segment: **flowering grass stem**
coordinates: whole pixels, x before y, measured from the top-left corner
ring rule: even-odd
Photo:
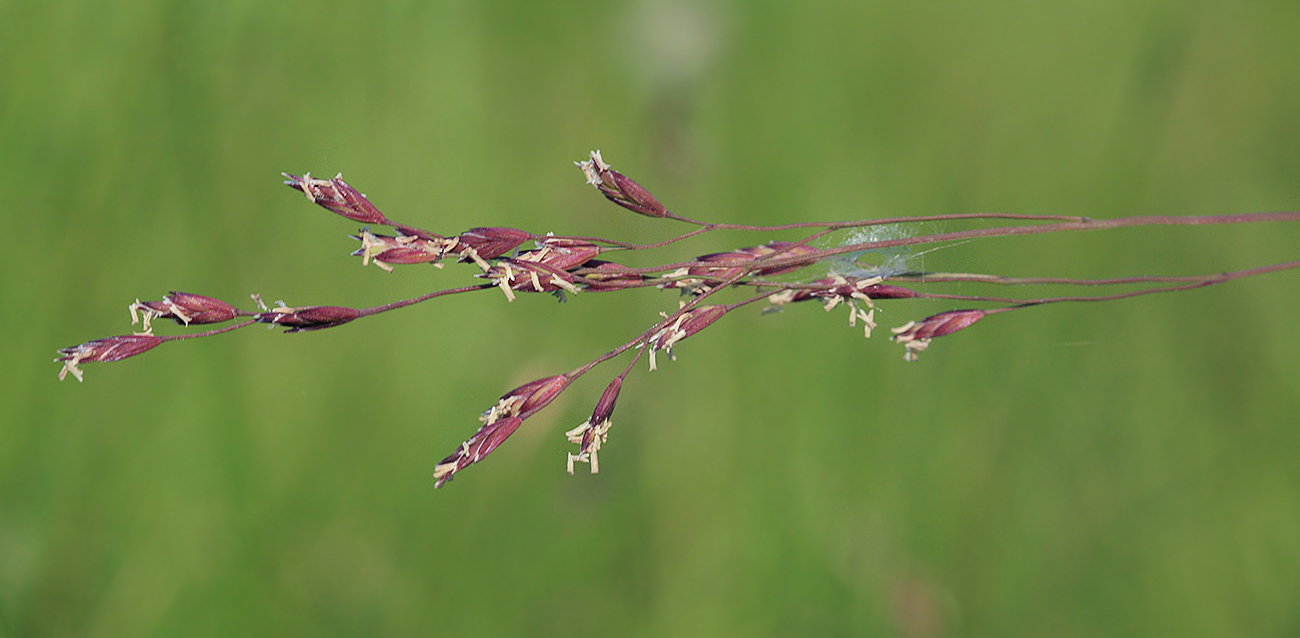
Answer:
[[[993,238],[1126,228],[1298,222],[1300,211],[1178,217],[1150,215],[1102,219],[1077,216],[998,213],[964,213],[827,222],[798,222],[768,226],[705,222],[674,214],[637,182],[614,170],[597,152],[578,164],[587,179],[608,201],[637,214],[689,224],[697,227],[650,244],[579,235],[560,236],[499,227],[475,227],[456,235],[442,235],[392,220],[339,176],[329,179],[285,174],[287,185],[304,193],[308,200],[348,220],[368,225],[356,235],[362,264],[392,271],[395,267],[428,264],[441,268],[449,260],[470,265],[479,281],[373,307],[266,305],[254,294],[257,310],[241,309],[220,299],[175,291],[158,300],[130,304],[133,323],[143,322],[142,332],[95,340],[59,350],[60,378],[70,373],[82,380],[81,363],[115,361],[141,354],[166,342],[214,336],[256,324],[281,325],[289,332],[319,331],[449,295],[497,289],[511,302],[518,294],[547,293],[563,299],[566,295],[648,288],[675,289],[686,297],[630,339],[566,373],[531,381],[509,392],[482,414],[479,430],[434,467],[435,485],[440,487],[470,465],[480,462],[531,417],[599,365],[633,351],[627,366],[609,382],[589,420],[565,435],[580,448],[567,456],[569,473],[578,462],[598,471],[598,450],[607,440],[611,415],[625,381],[645,354],[655,371],[659,352],[672,357],[674,347],[736,310],[765,300],[771,309],[815,299],[828,311],[844,304],[849,310],[849,323],[871,337],[876,303],[922,298],[969,302],[983,307],[947,311],[892,329],[906,360],[913,361],[936,339],[966,329],[987,316],[1050,303],[1110,301],[1217,285],[1244,278],[1300,268],[1300,260],[1220,273],[1085,279],[950,272],[921,273],[857,267],[857,259],[864,254]],[[630,252],[647,253],[719,231],[758,233],[805,231],[804,237],[700,255],[688,260],[634,268],[605,258]],[[934,291],[935,285],[968,283],[1016,287],[1051,285],[1089,288],[1136,285],[1139,289],[1097,294],[1017,297]],[[1018,223],[924,234],[858,232],[836,245],[822,246],[833,234],[844,230],[994,220]],[[186,327],[240,320],[224,327],[171,335],[154,335],[152,322],[166,318]],[[748,290],[738,301],[720,302],[721,295]],[[370,232],[369,225],[392,227],[392,236]]]

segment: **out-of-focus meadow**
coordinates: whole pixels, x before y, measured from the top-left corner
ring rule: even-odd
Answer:
[[[166,346],[118,364],[85,364],[86,383],[56,381],[55,349],[129,331],[127,303],[179,290],[238,300],[367,306],[467,282],[472,268],[405,267],[389,275],[347,257],[357,225],[327,213],[280,184],[279,171],[342,174],[393,218],[446,234],[491,225],[647,242],[684,230],[604,203],[572,164],[594,148],[683,216],[754,224],[978,211],[1090,215],[1242,213],[1300,208],[1300,6],[1293,2],[683,2],[135,2],[11,2],[0,4],[0,183],[6,232],[0,337],[0,636],[548,636],[1152,636],[1294,635],[1300,631],[1300,273],[1283,273],[1190,292],[1102,304],[1057,305],[1001,315],[936,343],[914,364],[880,334],[870,340],[810,303],[775,314],[737,312],[677,348],[678,360],[628,378],[597,476],[565,474],[566,430],[585,420],[617,362],[584,378],[486,460],[435,492],[431,468],[478,427],[477,415],[516,384],[573,368],[631,337],[677,303],[675,293],[651,290],[572,297],[461,295],[321,332],[285,336],[259,329]],[[1214,272],[1298,258],[1300,226],[1125,231],[970,243],[926,255],[926,267],[1017,275],[1106,276]],[[787,237],[717,235],[665,251],[669,260]],[[953,303],[881,303],[883,328],[956,307]]]

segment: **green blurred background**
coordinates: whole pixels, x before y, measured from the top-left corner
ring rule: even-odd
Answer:
[[[683,229],[606,205],[572,164],[594,148],[681,214],[717,221],[760,223],[975,211],[1092,215],[1240,213],[1300,208],[1300,5],[1290,1],[888,2],[296,2],[0,2],[0,190],[7,229],[0,336],[0,636],[556,635],[561,636],[1224,636],[1300,635],[1300,329],[1300,275],[1285,273],[1204,290],[1105,304],[1044,307],[989,319],[904,364],[898,345],[862,335],[811,304],[774,315],[738,312],[678,348],[680,360],[628,379],[599,475],[566,476],[564,431],[585,419],[614,367],[587,376],[490,457],[435,493],[431,467],[477,428],[476,415],[515,384],[575,367],[628,338],[677,303],[671,292],[579,295],[561,306],[548,296],[463,295],[319,333],[283,336],[258,329],[167,346],[119,364],[86,364],[87,382],[56,381],[55,349],[128,331],[126,304],[181,289],[238,302],[254,292],[292,304],[372,305],[466,282],[469,268],[406,268],[389,275],[348,258],[356,225],[325,213],[280,184],[279,171],[343,174],[393,218],[449,234],[484,224],[650,242]],[[1296,258],[1300,226],[1132,231],[968,244],[927,256],[926,266],[1027,275],[1103,276],[1213,272]],[[666,251],[668,260],[786,237],[730,234]],[[954,307],[953,303],[883,305],[884,327]]]

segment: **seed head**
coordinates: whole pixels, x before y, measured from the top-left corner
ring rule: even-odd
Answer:
[[[434,469],[435,487],[440,487],[453,477],[455,473],[487,456],[519,427],[524,420],[546,406],[568,387],[570,380],[562,374],[533,381],[518,387],[503,395],[497,404],[479,416],[483,424],[475,434],[462,444],[458,450],[441,461]]]
[[[705,292],[718,282],[729,279],[748,272],[756,276],[772,276],[791,272],[809,265],[812,261],[802,261],[775,267],[757,268],[751,265],[733,266],[694,266],[677,270],[668,276],[677,278],[688,277],[663,284],[663,288],[686,288],[697,294]],[[728,252],[703,255],[695,258],[696,262],[719,263],[753,262],[781,251],[774,259],[803,256],[815,252],[816,249],[805,244],[796,244],[792,242],[772,242],[765,245],[743,248]],[[708,277],[701,279],[694,277]]]
[[[303,192],[310,201],[351,220],[363,223],[389,225],[389,220],[362,194],[343,181],[341,173],[329,180],[314,178],[308,172],[301,177],[286,173],[281,173],[286,179],[285,184]]]
[[[369,230],[362,230],[360,235],[351,236],[361,242],[363,246],[351,255],[363,257],[363,265],[367,265],[373,260],[378,267],[391,272],[393,265],[428,263],[441,267],[440,261],[453,241],[435,236],[425,237],[400,233],[396,236],[372,234]]]
[[[532,381],[516,388],[502,396],[498,403],[481,414],[479,419],[485,423],[491,423],[501,418],[513,416],[527,418],[548,405],[569,386],[570,380],[562,374]]]
[[[301,308],[278,307],[253,315],[256,322],[288,326],[287,333],[318,330],[333,327],[347,323],[361,316],[360,310],[350,308],[333,306],[310,306]]]
[[[518,260],[540,263],[561,271],[569,271],[580,267],[592,260],[603,251],[597,246],[587,241],[565,238],[548,237],[539,241],[537,249],[519,253]]]
[[[449,247],[447,251],[461,255],[460,261],[473,261],[485,270],[489,267],[485,260],[495,258],[512,251],[534,236],[530,233],[513,228],[481,227],[471,229],[454,238],[457,242]]]
[[[876,284],[865,287],[862,291],[868,298],[875,299],[886,299],[913,298],[918,295],[915,291],[897,286],[886,284]]]
[[[675,359],[672,353],[673,346],[680,341],[702,330],[721,317],[728,311],[727,307],[719,305],[706,305],[691,310],[680,315],[669,325],[662,328],[653,334],[644,344],[649,346],[650,368],[653,372],[657,367],[655,353],[659,350],[664,350],[669,354],[670,358]]]
[[[599,260],[590,260],[584,264],[586,271],[581,276],[581,282],[585,291],[605,291],[618,290],[640,286],[647,279],[645,275],[633,272],[626,266],[617,263]]]
[[[226,302],[213,298],[195,294],[173,291],[158,301],[141,302],[138,300],[129,306],[133,325],[140,321],[143,315],[143,332],[151,332],[151,323],[154,319],[163,318],[173,319],[177,324],[205,324],[225,322],[238,316],[238,310]]]
[[[525,261],[521,259],[503,259],[489,266],[488,270],[480,276],[489,279],[504,291],[509,302],[515,300],[514,290],[534,292],[551,292],[561,290],[575,293],[579,292],[575,276],[569,273],[538,262]]]
[[[140,354],[161,344],[164,339],[151,334],[135,334],[98,339],[79,345],[58,350],[61,356],[53,361],[64,363],[59,373],[59,379],[63,380],[69,372],[79,380],[83,382],[83,373],[78,367],[79,363],[92,362],[110,362],[117,361]]]
[[[506,417],[483,425],[475,434],[463,443],[457,451],[443,459],[434,467],[435,488],[439,488],[452,479],[457,472],[472,464],[479,462],[494,450],[516,430],[523,421],[521,417]]]
[[[571,442],[580,445],[579,454],[568,453],[567,470],[570,475],[574,474],[574,462],[590,463],[591,473],[599,473],[598,451],[607,440],[607,433],[612,424],[610,420],[619,393],[622,387],[623,377],[619,376],[612,381],[601,395],[590,419],[566,433],[566,438]]]
[[[602,158],[599,150],[590,152],[590,160],[574,162],[586,175],[588,183],[594,186],[610,201],[633,212],[652,217],[664,217],[668,214],[664,206],[647,191],[633,180],[612,169]]]
[[[906,347],[904,357],[905,361],[915,361],[921,351],[926,349],[933,338],[948,335],[967,327],[984,317],[987,313],[981,310],[958,310],[937,314],[918,322],[910,322],[902,327],[891,329],[895,333],[893,339]]]

